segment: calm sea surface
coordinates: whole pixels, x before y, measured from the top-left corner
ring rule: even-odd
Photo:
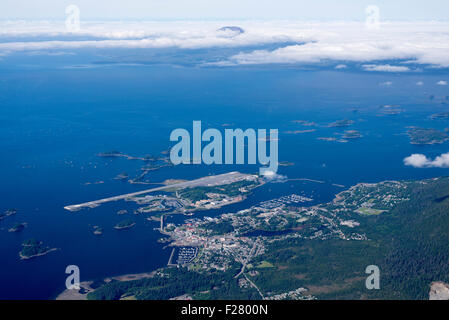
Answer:
[[[146,215],[127,215],[138,222],[133,229],[116,231],[113,226],[126,217],[115,214],[120,209],[133,210],[137,205],[127,202],[110,203],[91,210],[69,213],[62,208],[67,205],[149,188],[143,185],[133,185],[112,179],[120,172],[137,175],[143,162],[135,160],[98,158],[96,154],[103,151],[118,150],[130,155],[143,156],[147,154],[157,155],[171,146],[169,139],[170,132],[178,127],[191,130],[192,120],[201,120],[204,128],[224,129],[226,123],[232,128],[276,128],[280,131],[279,150],[280,161],[294,162],[294,166],[280,167],[278,173],[290,179],[307,178],[325,182],[288,181],[284,183],[270,183],[258,189],[244,202],[197,215],[213,215],[242,209],[262,201],[293,193],[314,197],[314,203],[328,201],[343,188],[332,184],[350,186],[359,182],[376,182],[388,179],[417,179],[448,174],[446,169],[416,169],[403,166],[403,158],[413,153],[423,153],[432,157],[448,151],[448,144],[425,146],[410,145],[406,132],[409,125],[443,130],[449,126],[449,120],[430,120],[430,114],[449,110],[448,89],[435,83],[448,77],[447,73],[391,74],[316,69],[310,70],[288,67],[268,67],[204,68],[188,66],[101,66],[77,68],[65,68],[45,60],[32,66],[26,58],[0,62],[0,211],[16,207],[19,214],[0,220],[0,298],[46,299],[55,297],[64,287],[66,265],[73,264],[80,266],[82,280],[96,279],[108,276],[149,271],[165,265],[171,252],[158,242],[157,222],[146,221]],[[189,179],[236,170],[251,173],[259,172],[257,166],[192,166],[162,168],[147,177],[153,182],[160,182],[170,178]],[[18,255],[23,241],[33,237],[59,250],[35,259],[21,261]],[[347,129],[358,130],[364,137],[344,143],[321,141],[317,137],[337,137]],[[350,128],[329,128],[328,123],[347,118],[356,122]],[[28,226],[22,233],[9,233],[8,229],[17,222],[27,222]],[[403,112],[396,115],[386,115],[384,105],[397,105]],[[95,224],[104,228],[103,236],[92,235],[92,229]],[[291,121],[306,120],[316,124],[308,127]],[[171,222],[182,223],[184,216],[168,217]],[[288,131],[315,130],[291,135]],[[417,81],[424,81],[424,86],[416,86]]]

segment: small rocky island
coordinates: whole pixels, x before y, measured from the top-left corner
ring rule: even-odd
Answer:
[[[119,151],[114,150],[112,151],[101,152],[96,155],[99,157],[107,159],[119,158],[123,158],[127,160],[134,160],[143,161],[144,164],[141,168],[140,172],[137,176],[131,177],[128,173],[124,172],[120,173],[113,178],[115,180],[126,181],[132,184],[146,184],[150,182],[145,178],[149,173],[160,169],[164,167],[168,167],[173,165],[170,160],[169,156],[152,156],[154,155],[137,156],[129,155]],[[166,151],[161,153],[166,154]]]
[[[0,220],[4,219],[3,218],[17,214],[17,209],[9,209],[7,210],[2,213],[0,213]]]
[[[129,178],[129,175],[125,172],[123,172],[119,174],[113,179],[118,180],[125,180]]]
[[[94,226],[93,229],[93,234],[96,235],[102,235],[103,233],[103,228],[102,228],[98,226]]]
[[[18,223],[16,224],[7,231],[9,232],[20,232],[24,230],[27,225],[26,223]]]
[[[346,127],[350,126],[355,123],[355,121],[346,119],[342,119],[344,120],[339,120],[332,123],[327,126],[329,127]]]
[[[405,110],[398,105],[382,105],[381,108],[380,115],[394,116],[403,113]]]
[[[128,229],[134,226],[135,224],[135,222],[134,221],[130,219],[126,219],[118,223],[114,228],[118,230]]]
[[[445,111],[445,112],[436,113],[431,115],[430,117],[432,120],[443,119],[449,119],[449,111]]]
[[[362,137],[361,133],[359,131],[355,130],[348,130],[342,135],[343,139],[357,139]]]
[[[443,143],[448,140],[449,140],[449,136],[445,133],[432,128],[409,127],[407,133],[410,139],[410,144],[421,145],[426,145],[439,144]]]
[[[22,244],[22,249],[19,254],[20,258],[23,260],[31,259],[32,258],[45,255],[52,251],[58,250],[55,248],[51,248],[45,245],[44,245],[42,241],[39,241],[33,238],[25,241]]]

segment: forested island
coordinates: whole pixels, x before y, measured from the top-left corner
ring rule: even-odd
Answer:
[[[10,209],[6,210],[4,212],[0,212],[0,220],[4,219],[3,218],[11,216],[17,214],[17,209]]]
[[[328,125],[328,127],[346,127],[350,126],[355,123],[353,120],[343,119],[344,120],[339,120]]]
[[[42,241],[39,241],[33,238],[28,240],[27,240],[22,243],[22,249],[19,254],[20,258],[23,260],[31,259],[32,258],[45,255],[51,252],[58,249],[54,248],[50,248],[49,246],[44,245]]]
[[[134,221],[130,219],[125,219],[127,220],[124,220],[115,225],[114,228],[118,230],[127,229],[128,229],[134,226],[135,224],[135,222]]]
[[[24,230],[27,225],[26,223],[18,223],[16,224],[9,229],[8,232],[20,232]]]
[[[445,133],[432,128],[409,127],[407,133],[410,139],[410,144],[423,145],[440,144],[448,140],[449,140],[449,136]]]
[[[102,228],[98,226],[94,226],[93,229],[93,234],[96,235],[102,235],[103,233],[103,228]]]

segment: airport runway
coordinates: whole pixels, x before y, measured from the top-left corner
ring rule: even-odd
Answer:
[[[157,191],[162,191],[168,189],[181,189],[189,187],[222,185],[228,184],[245,179],[247,177],[251,175],[235,172],[230,172],[223,174],[217,175],[204,177],[197,179],[189,181],[168,185],[145,190],[136,192],[102,199],[78,204],[65,206],[64,209],[71,211],[76,211],[80,210],[84,208],[93,208],[98,206],[104,203],[116,201],[138,196]]]

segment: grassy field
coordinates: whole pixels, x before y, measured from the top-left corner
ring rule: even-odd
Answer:
[[[274,265],[271,263],[267,261],[263,261],[259,263],[256,267],[257,268],[262,268],[260,269],[269,268],[274,268]]]
[[[385,210],[381,210],[365,207],[361,207],[354,211],[356,212],[363,215],[378,215],[384,212],[385,212]]]

